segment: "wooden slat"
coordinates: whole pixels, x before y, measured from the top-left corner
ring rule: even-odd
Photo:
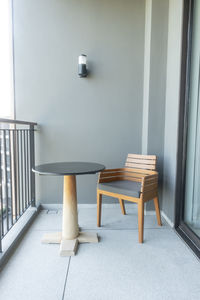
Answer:
[[[118,172],[116,171],[122,171],[127,169],[125,168],[118,168],[114,169],[106,169],[100,172],[100,174],[110,172],[116,172],[114,171]],[[131,170],[132,172],[132,169]]]
[[[146,185],[142,186],[141,190],[142,192],[151,191],[157,189],[158,184],[156,183],[148,185]]]
[[[150,174],[158,174],[157,171],[150,170],[146,170],[137,168],[133,168],[123,167],[125,168],[110,169],[106,169],[100,172],[100,174],[106,173],[109,172],[121,171],[134,172],[140,174],[140,173],[152,175]]]
[[[145,175],[149,175],[158,174],[158,172],[154,170],[149,170],[134,168],[124,168],[129,171],[132,170],[132,172],[139,173],[143,173]]]
[[[127,158],[126,162],[134,163],[141,164],[152,164],[152,165],[156,164],[156,160],[154,159],[148,159],[150,160],[146,159],[139,159]]]
[[[155,170],[156,169],[155,165],[147,165],[143,164],[145,165],[140,164],[130,163],[127,162],[126,164],[125,162],[125,166],[129,167],[138,168],[150,170]]]
[[[124,171],[128,172],[143,173],[144,173],[144,170],[143,170],[139,168],[132,168],[122,167],[124,168],[110,169],[106,169],[100,172],[102,175],[102,173],[115,172],[120,172]],[[152,174],[150,173],[149,172],[149,170],[146,170],[148,175],[149,174]],[[153,174],[155,173],[151,173]]]
[[[103,178],[115,176],[124,176],[135,177],[142,178],[140,177],[145,176],[141,173],[129,172],[123,171],[125,172],[112,172],[102,173],[100,174],[100,178]]]
[[[153,184],[154,183],[158,183],[158,177],[156,177],[151,179],[145,180],[145,185]]]
[[[128,154],[128,157],[131,158],[147,159],[156,159],[156,155],[147,155],[133,154]]]
[[[131,177],[127,177],[125,176],[121,178],[124,178],[120,180],[126,180],[136,182],[141,182],[142,180],[142,178]]]
[[[146,185],[147,185],[158,182],[158,176],[159,175],[156,174],[152,175],[148,176],[148,175],[143,178],[143,183],[141,184]]]
[[[154,178],[158,178],[158,172],[157,171],[153,171],[154,174],[150,175],[146,175],[145,178],[145,180],[149,180]]]
[[[158,180],[158,172],[157,174],[149,175],[145,175],[144,179],[146,183],[147,182],[153,180]]]
[[[99,178],[99,181],[97,182],[101,183],[108,182],[117,181],[126,180],[136,182],[141,182],[142,178],[129,177],[123,176],[117,176],[115,177]]]
[[[127,166],[140,169],[141,167],[141,169],[154,170],[156,169],[156,166],[153,164],[140,164],[128,162],[126,162],[126,166]]]

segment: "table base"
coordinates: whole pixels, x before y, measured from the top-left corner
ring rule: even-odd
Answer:
[[[98,236],[96,233],[86,232],[79,232],[79,234],[77,238],[72,240],[64,239],[62,239],[62,233],[60,232],[55,232],[53,233],[48,233],[44,235],[42,239],[42,243],[49,244],[60,244],[60,255],[63,256],[73,256],[76,254],[77,248],[79,243],[98,243]]]

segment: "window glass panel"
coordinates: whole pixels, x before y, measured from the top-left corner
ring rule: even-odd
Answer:
[[[7,118],[13,117],[13,70],[12,47],[12,16],[11,1],[5,0],[1,0],[0,3],[0,67],[0,117]]]

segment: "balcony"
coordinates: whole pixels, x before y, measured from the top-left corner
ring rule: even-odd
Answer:
[[[200,80],[199,58],[200,54],[200,0],[101,0],[61,0],[41,1],[13,0],[0,3],[0,23],[4,21],[7,30],[3,30],[0,60],[0,115],[3,102],[5,110],[0,123],[0,300],[161,300],[200,300],[199,268],[200,248],[200,150],[200,96],[199,92]],[[42,164],[71,164],[71,162],[104,165],[101,169],[79,173],[70,171],[40,170]],[[137,197],[130,193],[123,198],[121,192],[113,197],[113,189],[107,190],[104,194],[97,191],[97,182],[102,185],[112,182],[115,177],[115,188],[125,187],[117,181],[131,181],[141,186],[136,192]],[[125,162],[129,153],[130,164],[136,164],[137,169],[122,170],[128,166]],[[103,203],[101,228],[99,220],[101,198]],[[89,243],[85,237],[94,237],[93,243]],[[160,221],[159,205],[163,226],[159,227]],[[143,212],[145,212],[143,241]],[[123,202],[128,213],[123,216],[124,210]],[[73,238],[65,237],[73,231]]]
[[[145,215],[145,244],[138,244],[137,213],[133,205],[127,205],[127,216],[122,215],[118,204],[103,207],[102,229],[96,229],[96,207],[79,206],[79,224],[81,229],[98,232],[100,240],[98,244],[81,244],[75,257],[59,257],[59,245],[46,245],[41,243],[41,239],[44,233],[51,231],[59,231],[61,227],[62,210],[42,210],[39,214],[8,262],[1,273],[0,282],[0,291],[1,299],[8,300],[17,299],[24,300],[31,299],[52,300],[58,299],[74,300],[85,299],[89,300],[144,299],[150,300],[165,299],[189,299],[198,300],[200,291],[199,280],[200,275],[199,262],[190,250],[163,219],[163,227],[158,228],[155,216]]]

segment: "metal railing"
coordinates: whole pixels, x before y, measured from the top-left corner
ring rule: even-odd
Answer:
[[[31,171],[35,164],[34,143],[34,128],[36,123],[14,120],[4,119],[0,119],[0,252],[2,252],[2,240],[13,226],[30,206],[35,206],[35,174]]]

